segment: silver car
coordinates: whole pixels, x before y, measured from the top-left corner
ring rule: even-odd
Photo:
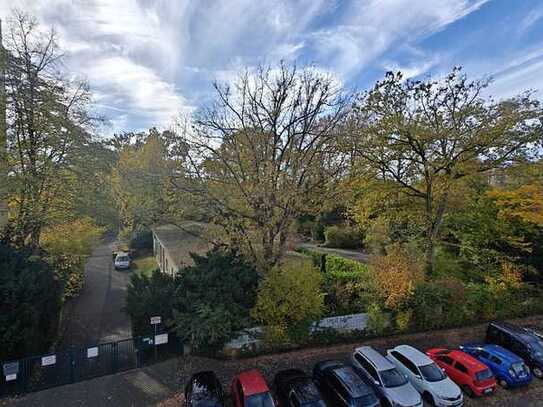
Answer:
[[[411,384],[423,395],[423,399],[431,405],[439,407],[458,407],[463,405],[463,396],[460,388],[425,354],[418,350],[408,345],[401,345],[392,349],[387,352],[387,358],[395,364],[399,371],[406,375]]]
[[[351,362],[363,380],[372,387],[380,399],[391,406],[396,407],[422,407],[423,403],[419,392],[412,386],[404,375],[398,371],[394,364],[370,346],[364,346],[356,349],[351,357]]]

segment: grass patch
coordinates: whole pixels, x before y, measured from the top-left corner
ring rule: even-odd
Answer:
[[[133,271],[141,275],[150,276],[155,269],[158,269],[158,265],[154,256],[152,254],[150,255],[144,256],[134,259],[132,265]]]

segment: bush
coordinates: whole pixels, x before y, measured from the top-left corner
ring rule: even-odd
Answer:
[[[326,305],[329,309],[331,314],[337,315],[354,313],[364,311],[366,307],[372,299],[373,289],[373,284],[366,265],[354,260],[347,259],[331,255],[327,255],[325,259],[325,271],[324,275],[325,279]]]
[[[325,238],[325,246],[327,247],[336,248],[353,249],[361,247],[361,238],[360,234],[358,230],[354,228],[345,226],[342,227],[338,226],[331,226],[326,228],[324,232]]]
[[[395,311],[401,310],[411,299],[414,293],[417,282],[422,281],[424,276],[424,266],[418,255],[405,246],[398,244],[392,244],[387,249],[387,254],[383,256],[375,256],[371,258],[370,263],[372,274],[376,281],[379,293],[381,294],[385,307]]]
[[[381,306],[376,303],[372,303],[367,307],[368,321],[367,330],[372,334],[376,335],[380,335],[384,333],[387,327],[388,317]]]
[[[129,247],[132,249],[140,251],[153,251],[153,238],[152,231],[147,228],[138,228],[133,234],[131,240],[130,238]]]
[[[323,279],[321,273],[312,266],[307,263],[286,264],[278,268],[273,269],[264,280],[258,292],[257,302],[251,313],[254,319],[263,325],[266,330],[266,340],[271,344],[293,341],[299,341],[307,336],[309,324],[321,316],[324,309],[324,294],[321,289]]]
[[[216,248],[202,256],[191,254],[194,265],[181,269],[176,280],[176,290],[173,308],[173,326],[181,339],[189,343],[193,348],[201,350],[215,350],[220,348],[240,330],[248,327],[252,324],[249,313],[255,303],[259,277],[255,268],[251,265],[236,251],[223,248]]]
[[[46,352],[57,334],[58,322],[61,305],[62,288],[52,268],[45,262],[34,256],[29,251],[16,249],[0,241],[0,337],[2,341],[0,348],[0,362]]]
[[[92,252],[94,248],[98,245],[104,229],[97,226],[91,218],[84,218],[69,223],[53,225],[44,230],[41,236],[40,243],[43,248],[47,253],[46,259],[55,270],[63,287],[63,297],[67,299],[77,296],[83,287],[84,281],[84,268],[86,259]]]
[[[126,303],[124,310],[129,316],[131,320],[132,330],[133,336],[139,336],[148,334],[154,331],[150,323],[151,316],[161,316],[163,323],[168,323],[173,317],[173,306],[177,285],[176,279],[167,274],[156,270],[149,276],[144,274],[136,273],[132,274],[127,290]]]

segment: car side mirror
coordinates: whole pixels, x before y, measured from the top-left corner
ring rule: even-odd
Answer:
[[[414,376],[418,379],[422,379],[422,376],[418,375],[416,375]]]
[[[380,386],[380,382],[376,380],[374,380],[374,384],[378,386]]]

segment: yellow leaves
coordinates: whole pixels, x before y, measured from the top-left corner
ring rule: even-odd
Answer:
[[[378,293],[382,296],[386,307],[393,310],[398,310],[402,308],[414,294],[416,284],[424,279],[424,265],[419,256],[415,256],[406,248],[398,244],[395,244],[388,247],[386,255],[373,257],[370,262],[370,268],[376,281],[378,289]]]
[[[89,255],[98,242],[103,231],[103,229],[99,227],[89,218],[82,218],[69,223],[60,224],[49,227],[42,232],[40,243],[51,255],[58,256],[68,256],[70,255],[83,256]]]
[[[312,266],[310,262],[290,262],[279,268],[274,268],[266,277],[259,290],[256,304],[251,313],[253,318],[266,326],[268,336],[275,337],[279,335],[283,336],[291,328],[302,322],[318,318],[324,310],[324,294],[321,289],[323,278],[320,272]]]
[[[494,200],[498,210],[498,216],[503,219],[508,221],[517,220],[538,226],[543,226],[543,184],[535,183],[525,185],[513,190],[504,190],[498,189],[488,192],[488,196]]]
[[[504,261],[501,265],[501,269],[500,274],[496,277],[489,276],[485,277],[485,281],[491,291],[497,294],[512,289],[517,289],[521,287],[522,283],[523,272],[518,266],[510,262]]]

